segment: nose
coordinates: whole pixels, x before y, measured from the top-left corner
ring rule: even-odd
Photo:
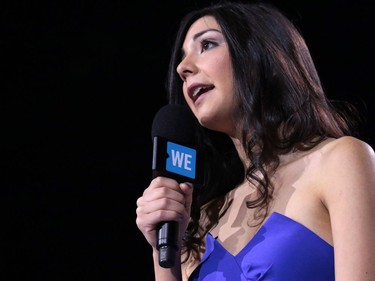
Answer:
[[[183,81],[186,81],[187,77],[196,73],[197,71],[197,67],[192,58],[188,56],[185,56],[181,61],[177,67],[177,69],[176,67],[177,72]]]

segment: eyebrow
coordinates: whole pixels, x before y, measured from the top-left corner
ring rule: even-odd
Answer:
[[[196,41],[199,37],[208,32],[212,31],[220,33],[223,33],[219,30],[214,28],[209,28],[211,29],[207,29],[197,33],[193,36],[193,41]],[[186,57],[185,56],[185,52],[183,48],[181,50],[182,58]]]
[[[194,41],[205,33],[210,32],[208,31],[213,31],[221,33],[221,31],[217,29],[212,28],[210,29],[204,30],[200,32],[199,32],[193,36],[193,39]]]

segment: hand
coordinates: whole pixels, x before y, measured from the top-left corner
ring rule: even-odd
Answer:
[[[189,221],[192,198],[193,189],[191,183],[183,183],[179,184],[176,180],[164,177],[156,177],[144,191],[142,196],[138,198],[136,212],[137,216],[136,221],[137,226],[143,234],[150,245],[155,249],[157,248],[156,242],[157,238],[157,225],[162,221],[178,221],[180,230],[179,239],[180,243]]]

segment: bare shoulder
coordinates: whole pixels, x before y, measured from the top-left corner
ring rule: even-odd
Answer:
[[[332,164],[341,166],[345,166],[347,163],[352,168],[354,168],[353,165],[374,165],[375,158],[374,149],[367,143],[357,138],[349,136],[345,136],[337,139],[330,140],[321,147],[323,156],[324,154],[324,159],[328,165]]]
[[[361,171],[366,172],[368,169],[375,173],[375,156],[374,149],[367,143],[357,138],[349,136],[345,136],[337,139],[329,138],[318,145],[311,151],[307,153],[308,162],[313,169],[314,173],[325,180],[330,177],[342,176],[346,178],[345,174],[349,171]]]
[[[329,140],[322,144],[317,151],[321,155],[318,171],[321,190],[323,197],[327,203],[330,201],[337,201],[339,194],[344,200],[341,202],[350,201],[355,202],[354,198],[366,201],[370,198],[374,200],[375,180],[375,154],[373,148],[365,142],[357,138],[347,136],[337,139]],[[370,197],[366,198],[369,194]]]
[[[345,136],[337,139],[333,139],[330,143],[331,147],[337,149],[343,149],[347,150],[348,149],[353,151],[354,150],[362,150],[365,152],[370,153],[374,153],[374,151],[372,147],[367,143],[357,138],[350,136]]]

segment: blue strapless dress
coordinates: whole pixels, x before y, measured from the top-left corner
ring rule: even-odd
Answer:
[[[188,281],[285,281],[334,281],[334,251],[333,247],[303,225],[277,212],[273,212],[267,220],[245,247],[235,256],[231,255],[209,232],[206,237],[206,250],[199,265],[193,272]]]

